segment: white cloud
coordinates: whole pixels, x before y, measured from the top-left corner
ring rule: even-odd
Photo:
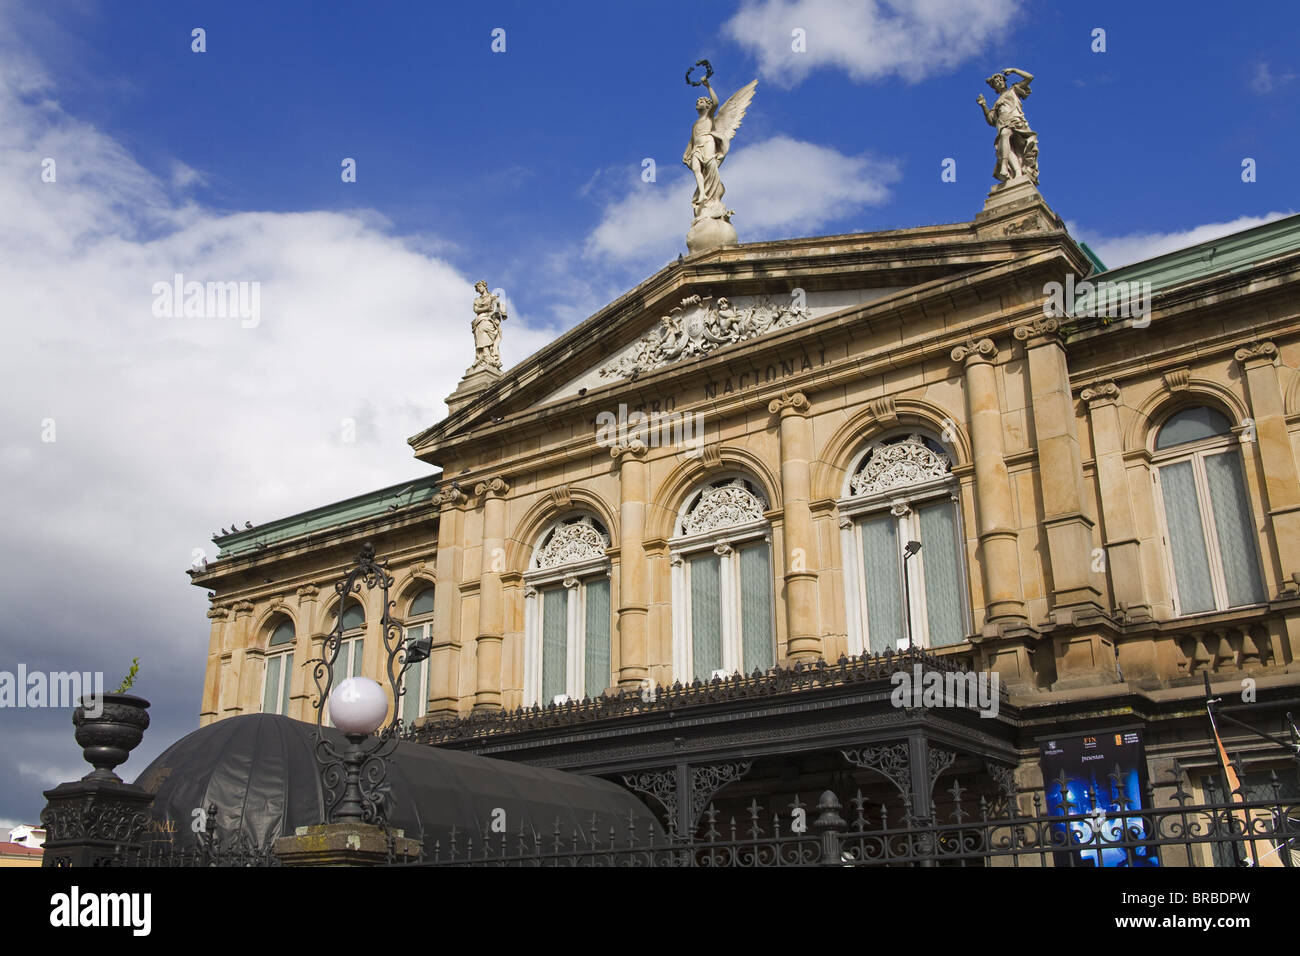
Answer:
[[[1258,226],[1294,214],[1289,212],[1269,212],[1262,216],[1242,216],[1227,222],[1203,224],[1186,230],[1169,232],[1133,233],[1122,236],[1107,236],[1092,230],[1080,228],[1075,222],[1067,222],[1067,230],[1077,239],[1087,243],[1109,269],[1141,261]]]
[[[38,64],[0,65],[0,283],[0,372],[6,387],[0,410],[0,524],[6,556],[0,582],[6,625],[0,639],[0,668],[124,671],[133,655],[141,658],[140,692],[154,700],[156,735],[196,717],[209,629],[203,596],[184,576],[195,547],[214,553],[207,533],[231,522],[263,522],[431,471],[412,457],[406,438],[446,415],[445,399],[472,360],[472,281],[436,254],[436,236],[399,236],[374,212],[219,213],[176,194],[203,174],[158,158],[155,174],[106,133],[64,111]],[[158,318],[153,313],[153,285],[178,273],[188,280],[260,282],[260,323],[243,329],[239,318]],[[43,744],[29,731],[0,762],[0,778],[56,782],[74,771],[42,764]],[[513,311],[503,345],[507,366],[549,340]],[[33,727],[57,724],[57,746],[76,755],[66,712],[30,713]],[[42,182],[42,158],[56,160],[56,181]],[[342,441],[344,418],[357,420],[356,442]]]
[[[1008,29],[1018,11],[1017,1],[991,2],[984,0],[749,0],[724,26],[727,35],[758,58],[762,77],[787,88],[801,82],[814,68],[842,68],[853,81],[866,82],[894,76],[911,83],[951,69],[986,48]],[[793,30],[803,29],[807,51],[795,52]]]
[[[1255,72],[1250,82],[1253,90],[1257,93],[1263,95],[1267,94],[1295,79],[1296,74],[1292,72],[1285,72],[1279,75],[1275,75],[1269,62],[1263,61],[1256,65]]]
[[[722,177],[727,191],[723,201],[737,213],[732,220],[743,243],[774,237],[814,233],[824,223],[837,221],[889,199],[888,185],[900,177],[895,163],[862,156],[847,156],[831,148],[780,136],[736,150],[722,166]],[[588,238],[585,253],[615,261],[661,263],[685,250],[685,236],[691,221],[692,176],[686,171],[668,179],[661,170],[659,183],[641,183],[639,177],[626,194],[606,206],[600,223]]]

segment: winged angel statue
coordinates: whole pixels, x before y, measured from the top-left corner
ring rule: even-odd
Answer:
[[[695,64],[705,68],[703,80],[693,81],[687,72],[687,82],[693,85],[703,85],[709,95],[697,98],[696,107],[698,116],[692,128],[691,140],[683,155],[683,163],[691,169],[695,177],[696,187],[692,200],[694,220],[687,238],[688,249],[693,252],[737,242],[735,230],[730,224],[731,211],[726,209],[722,201],[725,190],[719,174],[720,166],[728,154],[731,142],[754,96],[757,80],[752,81],[729,97],[720,107],[717,95],[709,82],[713,70],[706,59]]]

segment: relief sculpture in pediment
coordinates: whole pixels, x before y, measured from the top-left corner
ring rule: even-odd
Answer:
[[[747,307],[736,307],[725,297],[720,297],[714,303],[711,296],[692,295],[685,298],[661,319],[660,326],[639,341],[632,353],[602,367],[598,373],[605,378],[628,378],[686,358],[701,356],[723,346],[744,341],[806,320],[809,316],[806,308],[765,298]]]

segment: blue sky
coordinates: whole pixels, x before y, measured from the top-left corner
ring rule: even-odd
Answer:
[[[8,345],[0,361],[7,392],[0,415],[0,474],[10,491],[0,513],[8,562],[0,579],[0,669],[104,669],[111,684],[134,655],[143,658],[139,691],[152,700],[155,724],[127,776],[195,724],[207,643],[206,600],[182,572],[216,527],[280,516],[424,473],[404,439],[444,415],[443,401],[473,357],[467,318],[475,278],[505,289],[512,310],[502,351],[509,366],[684,252],[691,181],[680,160],[694,114],[685,68],[707,56],[723,98],[756,76],[759,89],[722,172],[741,241],[893,228],[972,219],[992,183],[992,135],[975,104],[989,73],[1012,65],[1037,74],[1025,111],[1040,140],[1041,190],[1049,203],[1112,267],[1297,210],[1300,7],[1290,4],[1063,4],[936,0],[913,4],[799,0],[722,3],[124,3],[0,1],[0,308]],[[81,773],[67,712],[0,711],[0,821],[35,820],[42,788]],[[150,312],[152,283],[181,272],[199,280],[259,280],[263,315],[254,329],[226,320],[159,319]],[[357,160],[357,183],[340,181],[342,158]],[[191,52],[192,28],[206,30],[206,53]],[[940,181],[941,162],[956,159],[957,182]],[[44,158],[57,160],[57,182],[40,180]],[[1241,182],[1245,157],[1257,161],[1257,182]],[[792,29],[806,31],[806,53],[791,51]],[[1106,52],[1091,52],[1093,29],[1105,29]],[[491,52],[493,29],[505,29],[505,53]],[[356,441],[340,440],[340,421],[355,422]],[[655,182],[641,180],[644,159],[656,161]],[[58,441],[41,440],[45,421],[57,422]]]

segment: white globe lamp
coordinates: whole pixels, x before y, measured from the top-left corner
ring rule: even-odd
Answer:
[[[335,727],[347,736],[367,736],[376,731],[384,724],[389,708],[387,697],[381,685],[369,678],[357,676],[344,679],[331,693],[329,699],[329,710],[331,719]]]

